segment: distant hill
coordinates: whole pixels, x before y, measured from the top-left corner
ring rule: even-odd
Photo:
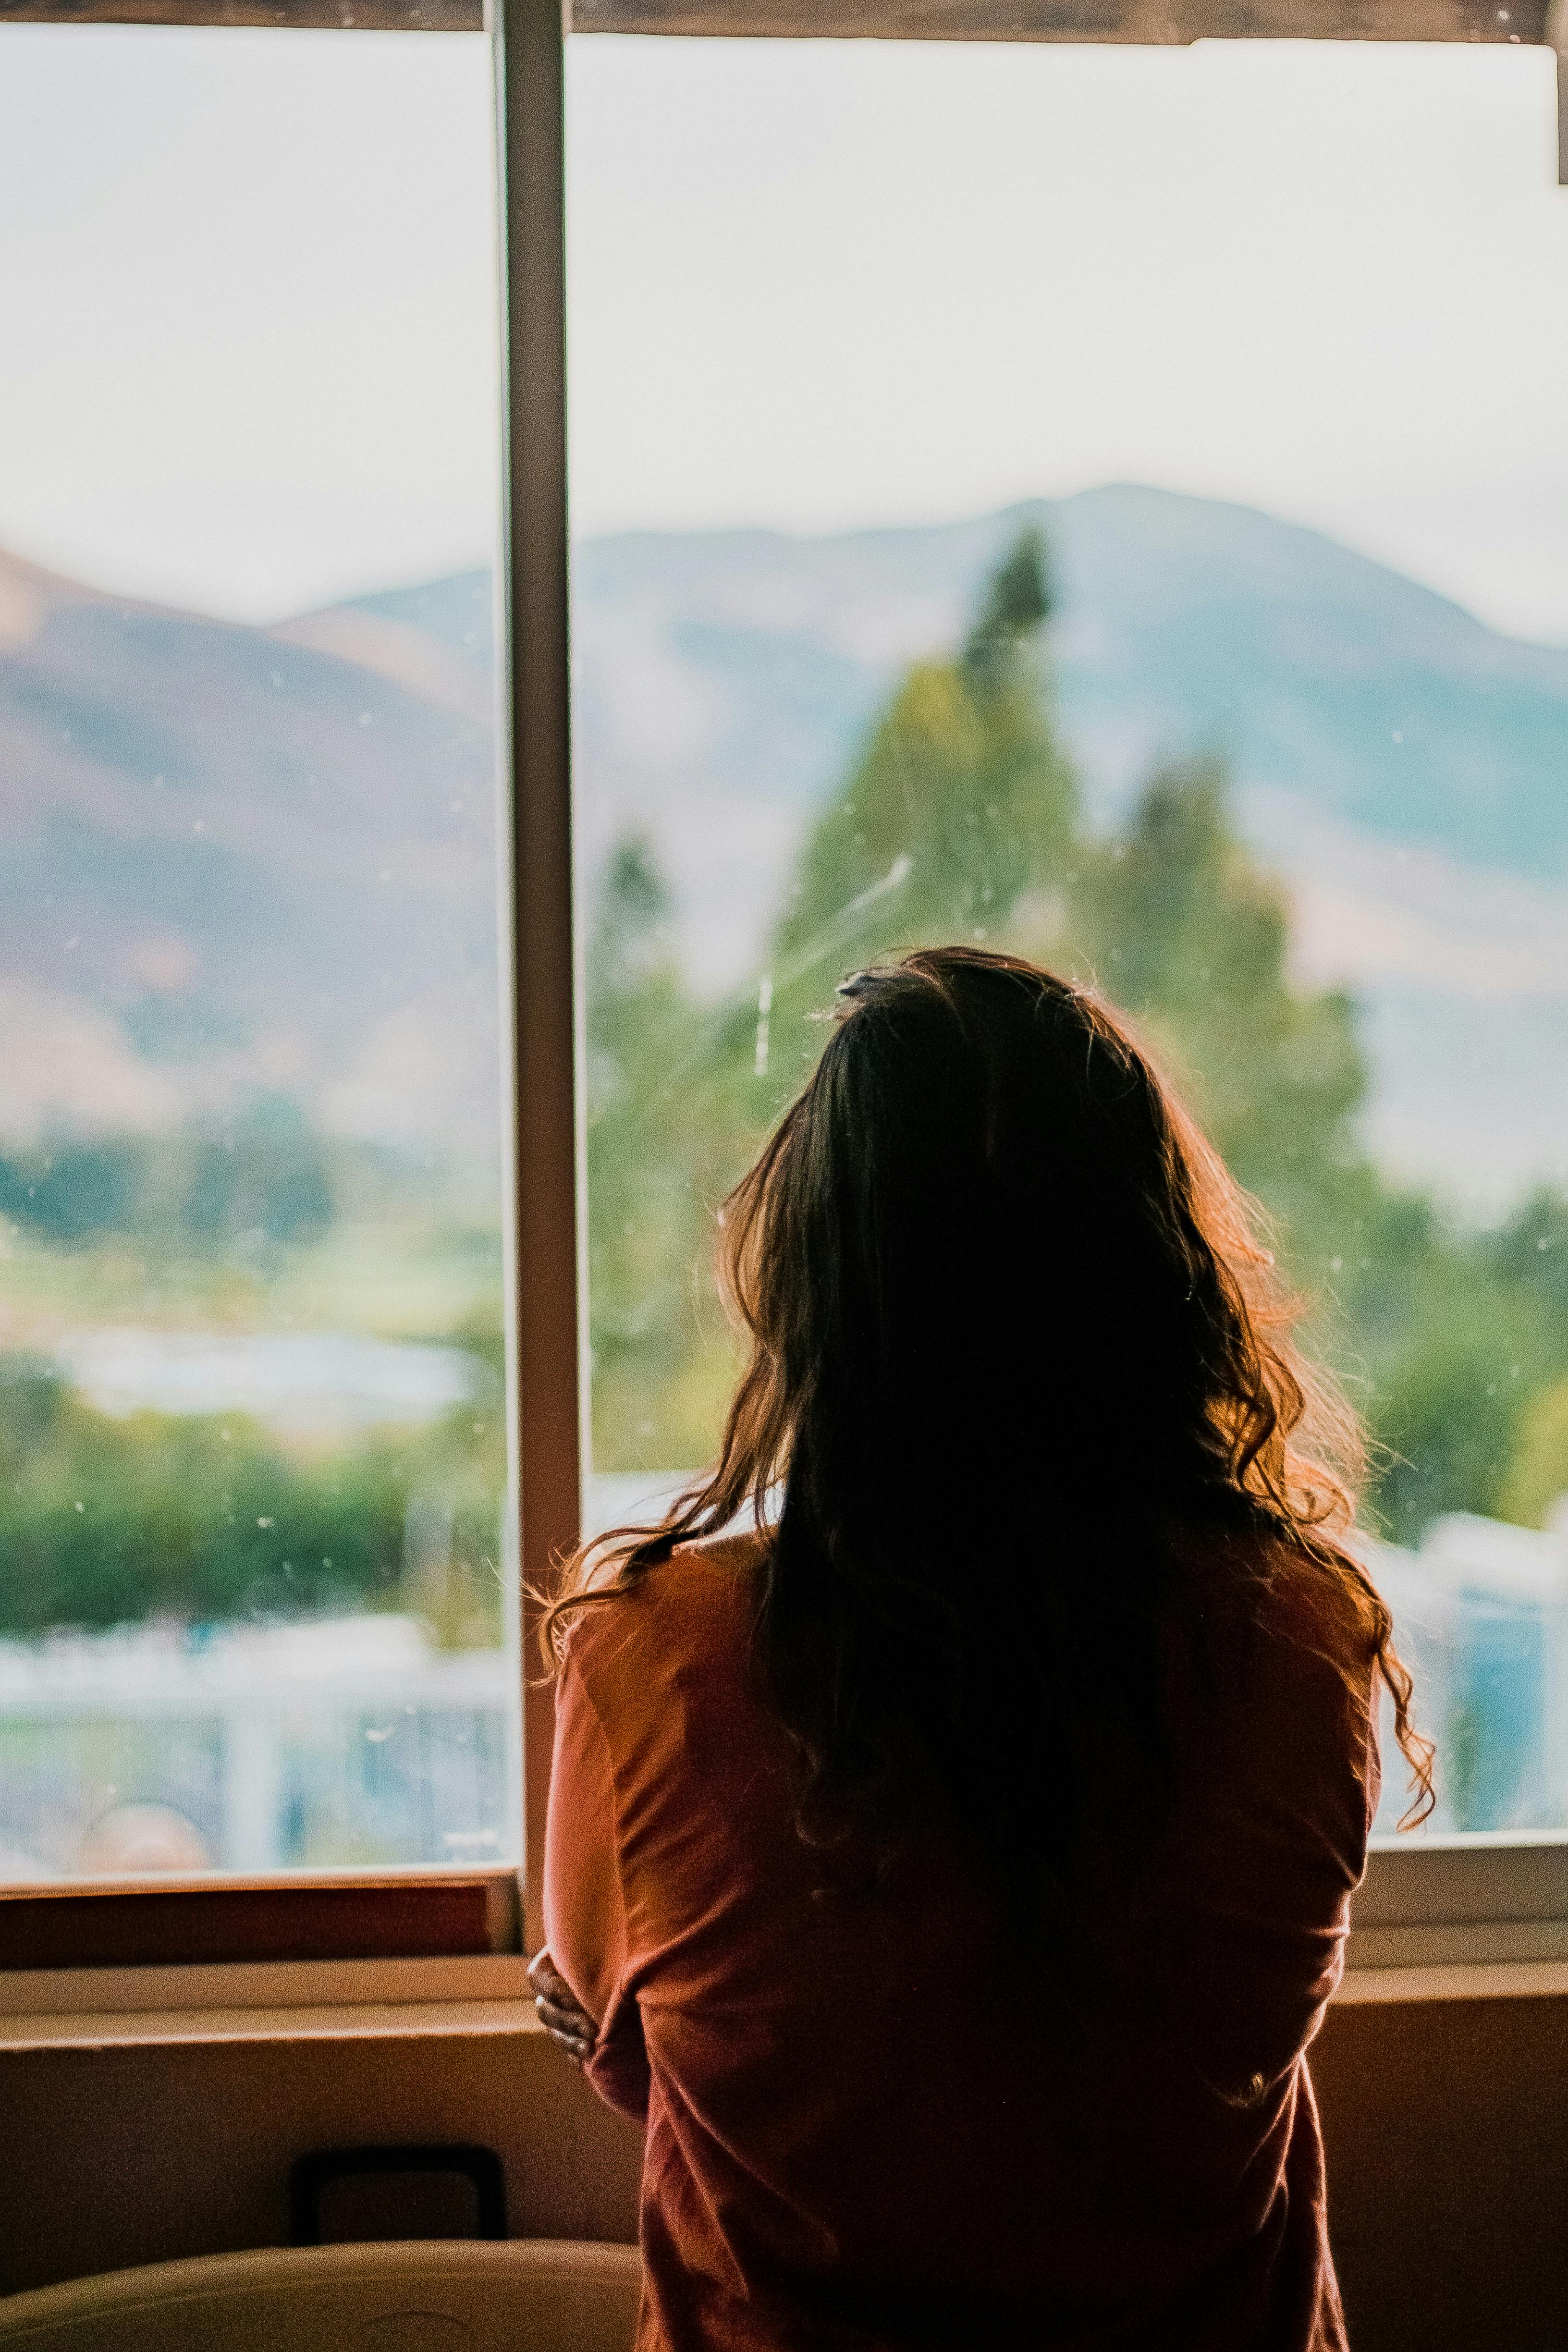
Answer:
[[[1241,507],[1146,488],[1110,486],[1058,502],[1031,502],[970,523],[802,541],[768,533],[641,534],[589,541],[577,553],[578,638],[589,758],[624,760],[652,717],[653,759],[696,756],[703,774],[753,772],[760,799],[812,797],[845,757],[899,667],[915,654],[951,643],[989,564],[1026,520],[1046,530],[1058,591],[1053,649],[1063,722],[1079,752],[1091,800],[1119,802],[1159,754],[1206,744],[1229,751],[1247,786],[1297,793],[1320,814],[1488,866],[1568,881],[1568,653],[1503,639],[1446,599],[1314,532]],[[668,687],[670,733],[656,691]],[[764,694],[774,724],[757,729]]]
[[[10,559],[0,560],[0,1135],[16,1141],[56,1125],[150,1124],[261,1087],[294,1092],[331,1126],[423,1146],[446,1130],[476,1150],[495,1136],[494,813],[488,683],[452,656],[441,668],[412,629],[390,664],[384,627],[358,643],[341,615],[265,632],[105,597]]]
[[[1385,1159],[1494,1200],[1568,1153],[1568,655],[1501,638],[1449,602],[1322,537],[1240,506],[1115,486],[954,524],[801,540],[763,531],[618,535],[576,550],[574,635],[581,867],[588,877],[616,831],[647,831],[675,884],[693,975],[715,991],[752,975],[791,853],[909,659],[952,645],[986,569],[1026,520],[1044,524],[1056,569],[1055,692],[1091,810],[1102,822],[1125,804],[1155,759],[1214,748],[1232,758],[1244,829],[1293,888],[1302,972],[1348,982],[1363,1002],[1376,1079],[1371,1133]],[[476,572],[361,599],[264,631],[124,604],[0,557],[0,1130],[54,1115],[168,1117],[169,1106],[263,1082],[289,1087],[334,1127],[476,1147],[494,1128],[489,576]]]
[[[985,572],[1025,521],[1040,522],[1051,548],[1058,599],[1050,645],[1059,718],[1080,766],[1089,808],[1103,821],[1124,806],[1156,760],[1212,749],[1232,760],[1243,830],[1293,888],[1302,973],[1351,985],[1362,1002],[1375,1080],[1371,1138],[1387,1161],[1493,1203],[1537,1172],[1568,1167],[1568,653],[1500,638],[1452,603],[1321,536],[1246,508],[1135,487],[1110,487],[951,525],[799,540],[764,532],[629,535],[587,542],[576,556],[577,751],[588,851],[628,824],[653,833],[680,888],[693,955],[713,985],[744,970],[773,910],[780,870],[813,803],[840,773],[905,662],[953,643]]]

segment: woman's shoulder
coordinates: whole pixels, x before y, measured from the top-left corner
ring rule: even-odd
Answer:
[[[708,1657],[738,1647],[752,1622],[748,1603],[766,1552],[766,1532],[742,1528],[677,1545],[664,1560],[640,1570],[620,1585],[601,1588],[574,1619],[564,1645],[570,1665],[591,1683],[611,1677],[618,1681],[653,1671],[666,1683],[685,1659]]]
[[[1220,1531],[1182,1546],[1194,1608],[1173,1648],[1168,1697],[1173,1730],[1192,1785],[1182,1810],[1187,1829],[1177,1848],[1188,1864],[1218,1822],[1280,1824],[1312,1822],[1354,1880],[1380,1787],[1376,1751],[1378,1605],[1351,1554],[1331,1544],[1262,1525],[1253,1530]]]
[[[1203,1525],[1189,1521],[1172,1532],[1171,1548],[1184,1572],[1183,1581],[1201,1613],[1246,1627],[1248,1633],[1285,1645],[1320,1650],[1342,1665],[1375,1654],[1377,1602],[1371,1580],[1345,1538],[1300,1532],[1258,1515],[1247,1521]]]
[[[753,1527],[727,1530],[677,1545],[665,1564],[667,1569],[711,1572],[733,1580],[744,1580],[755,1572],[765,1558],[770,1539],[769,1530]]]
[[[1310,1727],[1335,1750],[1360,1757],[1374,1711],[1382,1611],[1373,1588],[1347,1545],[1259,1522],[1255,1528],[1223,1531],[1203,1545],[1189,1538],[1184,1548],[1192,1570],[1188,1587],[1196,1603],[1195,1654],[1207,1666],[1201,1679],[1220,1702],[1215,1731],[1228,1721],[1238,1738],[1310,1741]]]

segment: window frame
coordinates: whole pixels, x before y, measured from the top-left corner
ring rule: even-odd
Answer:
[[[535,1671],[538,1601],[577,1538],[586,1404],[584,1163],[572,847],[563,221],[564,31],[664,36],[1037,40],[1184,44],[1205,37],[1542,43],[1558,52],[1563,177],[1568,181],[1568,0],[1518,0],[1506,19],[1486,0],[0,0],[0,22],[489,32],[494,60],[500,265],[504,552],[498,577],[498,677],[509,1026],[510,1200],[506,1306],[514,1387],[509,1444],[522,1583],[523,1872],[518,1874],[436,1870],[105,1884],[0,1891],[0,1985],[54,1984],[44,2004],[93,2008],[95,1984],[110,2010],[136,2011],[135,1970],[172,2005],[188,1979],[199,2007],[243,1974],[277,2001],[293,1983],[352,2001],[405,1963],[402,1983],[491,1989],[503,1955],[510,1994],[521,1994],[521,1957],[538,1947],[553,1706]],[[1378,1846],[1355,1906],[1350,1967],[1366,1971],[1568,1960],[1568,1831]],[[482,1886],[487,1943],[439,1927],[456,1885]],[[70,1903],[84,1941],[75,1967],[47,1926],[49,1906]],[[163,1939],[132,1924],[132,1906],[169,1905]],[[399,1934],[411,1886],[430,1891],[424,1923]],[[355,1934],[325,1897],[353,1889],[361,1907]]]
[[[517,1553],[525,1596],[547,1588],[579,1535],[584,1353],[579,1340],[585,1255],[577,1215],[583,1151],[575,1079],[577,1051],[571,842],[564,352],[563,32],[558,0],[494,0],[482,23],[492,44],[500,255],[502,556],[497,577],[497,670],[507,1150],[510,1212],[505,1234],[510,1492],[520,1523]],[[143,1900],[166,1906],[171,1965],[208,1978],[216,1966],[299,1967],[440,1958],[450,1975],[475,1977],[487,1958],[536,1948],[553,1714],[551,1694],[529,1671],[536,1652],[537,1602],[524,1598],[521,1646],[523,1874],[521,1906],[506,1895],[519,1874],[426,1867],[401,1872],[298,1873],[241,1882],[216,1874],[122,1884],[84,1881],[0,1891],[0,1979],[58,1973],[35,1965],[49,1906],[68,1898],[82,1905],[84,1969],[99,1977],[149,1964],[130,1916]],[[6,23],[204,25],[399,30],[481,29],[472,0],[284,0],[273,6],[223,0],[0,0],[0,38]],[[449,1907],[449,1889],[483,1880],[490,1919],[509,1921],[482,1953],[408,1923],[407,1885],[428,1887],[432,1919]],[[220,1940],[211,1927],[192,1937],[192,1906],[212,1909],[241,1892],[250,1928]],[[345,1941],[322,1895],[331,1888],[351,1893],[362,1928]]]

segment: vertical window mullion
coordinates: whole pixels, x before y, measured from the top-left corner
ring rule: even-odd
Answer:
[[[499,172],[505,306],[504,376],[503,745],[510,785],[514,1105],[513,1346],[516,1370],[515,1466],[524,1590],[547,1585],[561,1552],[576,1539],[580,1513],[579,1146],[575,1093],[568,658],[563,226],[563,41],[560,0],[494,0]],[[527,1943],[540,1941],[540,1889],[552,1716],[548,1689],[527,1692],[523,1739]],[[535,1612],[525,1601],[521,1663],[527,1677]]]

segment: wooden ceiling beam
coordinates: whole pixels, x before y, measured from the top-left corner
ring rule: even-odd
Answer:
[[[1183,45],[1203,38],[1297,38],[1428,42],[1542,42],[1546,0],[1530,0],[1500,10],[1496,0],[571,0],[574,31],[797,37],[865,37]]]
[[[483,0],[0,0],[0,26],[7,23],[154,26],[478,32],[484,27]]]
[[[1547,40],[1547,0],[567,0],[574,32],[759,37],[859,37],[1184,45],[1201,38],[1301,38],[1429,42],[1541,43]],[[483,0],[0,0],[0,23],[129,24],[476,32],[483,27]]]

